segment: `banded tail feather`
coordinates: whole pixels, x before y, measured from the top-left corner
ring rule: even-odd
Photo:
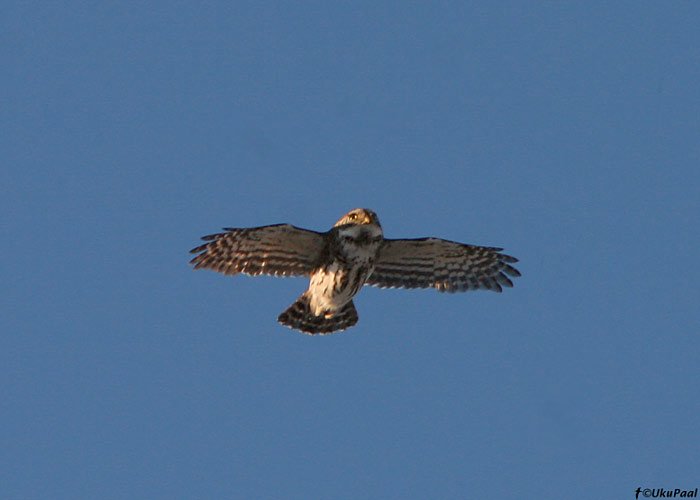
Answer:
[[[331,315],[322,315],[316,316],[311,311],[309,294],[305,292],[287,309],[279,315],[278,320],[281,324],[308,334],[327,334],[346,329],[355,325],[358,320],[358,315],[352,300],[345,304],[342,308]]]

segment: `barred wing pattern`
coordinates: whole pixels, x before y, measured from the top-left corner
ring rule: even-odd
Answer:
[[[383,288],[422,288],[435,287],[438,291],[452,293],[470,290],[483,289],[501,292],[503,287],[513,287],[512,283],[508,276],[517,277],[521,274],[509,264],[517,262],[516,258],[499,253],[502,248],[474,246],[435,238],[422,238],[420,239],[385,239],[377,257],[375,269],[366,282],[366,284]]]
[[[279,224],[252,228],[223,228],[225,232],[202,237],[202,240],[210,242],[189,251],[198,255],[189,262],[197,269],[209,269],[225,274],[232,275],[243,273],[254,276],[262,274],[277,276],[309,276],[314,265],[320,257],[325,241],[322,234],[317,232],[298,228],[289,224]]]

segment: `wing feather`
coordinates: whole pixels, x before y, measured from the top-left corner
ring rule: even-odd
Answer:
[[[460,291],[483,289],[501,292],[503,287],[512,287],[513,283],[508,276],[517,277],[521,274],[509,264],[517,262],[516,258],[501,253],[502,248],[469,245],[436,238],[422,238],[418,239],[385,239],[379,251],[374,270],[365,284],[385,288],[435,288],[439,291],[452,293]]]
[[[219,233],[201,237],[207,243],[191,250],[190,253],[197,254],[190,262],[196,269],[210,269],[224,274],[233,275],[240,273],[256,276],[262,274],[277,276],[309,276],[324,247],[324,239],[321,233],[299,228],[286,223],[252,228],[224,228],[225,233]]]

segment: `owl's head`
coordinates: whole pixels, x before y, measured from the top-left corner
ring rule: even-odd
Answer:
[[[366,209],[358,208],[350,211],[335,223],[334,227],[346,225],[359,225],[374,224],[381,227],[377,215],[372,210]]]

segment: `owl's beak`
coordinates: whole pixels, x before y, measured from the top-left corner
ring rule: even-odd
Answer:
[[[371,217],[367,214],[365,212],[364,218],[362,222],[364,224],[370,224],[371,222]]]

